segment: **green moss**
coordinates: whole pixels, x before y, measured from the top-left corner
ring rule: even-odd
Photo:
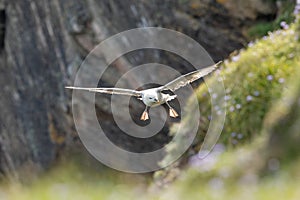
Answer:
[[[268,34],[268,32],[272,31],[274,28],[273,22],[260,22],[258,23],[253,26],[248,30],[248,34],[250,37],[251,38],[259,38],[264,36]]]

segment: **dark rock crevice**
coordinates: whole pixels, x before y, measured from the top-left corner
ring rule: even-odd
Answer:
[[[2,52],[4,48],[5,34],[6,18],[6,16],[5,9],[0,7],[0,53]]]

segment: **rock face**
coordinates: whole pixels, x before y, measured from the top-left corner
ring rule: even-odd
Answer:
[[[240,19],[231,14],[227,7],[212,0],[193,1],[149,0],[145,1],[121,0],[77,0],[69,1],[57,0],[49,1],[27,0],[0,0],[0,81],[1,87],[0,110],[0,172],[18,177],[18,173],[14,173],[21,167],[31,169],[42,169],[48,166],[55,158],[61,147],[71,145],[76,137],[71,112],[71,99],[70,92],[65,91],[64,86],[73,84],[76,71],[82,60],[99,42],[112,35],[131,28],[153,26],[160,26],[180,31],[192,37],[205,47],[215,60],[224,59],[230,52],[241,47],[245,40],[240,30],[242,23]],[[103,79],[104,84],[113,86],[116,80],[113,78],[119,76],[134,65],[151,61],[173,64],[175,68],[182,72],[188,71],[188,67],[181,67],[174,57],[160,51],[152,51],[134,54],[121,59],[113,65],[111,75]],[[107,114],[104,120],[109,128],[112,123],[111,113],[104,105],[97,103],[98,111]],[[158,139],[159,143],[167,141],[166,128],[164,137]],[[105,57],[99,58],[99,62],[106,62]],[[111,127],[111,133],[118,131]],[[143,149],[143,144],[138,147]]]
[[[275,3],[274,5],[274,1],[270,1],[266,0],[267,1],[255,0],[242,1],[228,0],[217,0],[220,4],[224,5],[225,8],[235,17],[243,20],[250,19],[254,20],[261,17],[268,17],[276,16],[276,12],[277,8]]]

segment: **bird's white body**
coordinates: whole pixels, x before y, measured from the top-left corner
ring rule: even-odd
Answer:
[[[168,83],[162,86],[154,88],[142,90],[142,91],[120,88],[92,88],[70,87],[65,88],[72,89],[83,90],[102,93],[113,94],[125,95],[134,96],[143,101],[146,107],[143,113],[142,112],[141,120],[145,120],[149,119],[148,112],[148,107],[155,107],[165,103],[169,108],[169,115],[175,118],[179,116],[175,110],[167,102],[176,98],[176,95],[169,95],[162,92],[168,90],[173,92],[178,89],[192,82],[209,74],[215,70],[220,62],[204,69],[194,71],[187,74],[183,75]]]
[[[165,103],[174,99],[178,96],[174,95],[171,95],[162,93],[161,91],[156,88],[151,88],[153,89],[149,89],[143,90],[141,95],[142,97],[138,99],[142,100],[145,105],[151,107],[155,107]]]

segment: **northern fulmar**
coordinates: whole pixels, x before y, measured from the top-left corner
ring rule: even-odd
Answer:
[[[110,94],[116,94],[121,95],[134,96],[143,101],[146,107],[139,120],[145,121],[149,119],[148,108],[151,107],[155,107],[161,105],[165,103],[169,108],[169,116],[175,118],[179,116],[177,112],[169,105],[168,101],[175,99],[178,95],[172,95],[163,93],[163,91],[168,91],[168,90],[173,92],[182,87],[211,73],[218,68],[218,66],[221,62],[220,62],[208,67],[185,74],[162,86],[157,87],[149,89],[141,90],[142,91],[128,89],[118,88],[91,88],[75,87],[69,86],[65,88],[69,89],[84,90],[92,92],[96,92]]]

